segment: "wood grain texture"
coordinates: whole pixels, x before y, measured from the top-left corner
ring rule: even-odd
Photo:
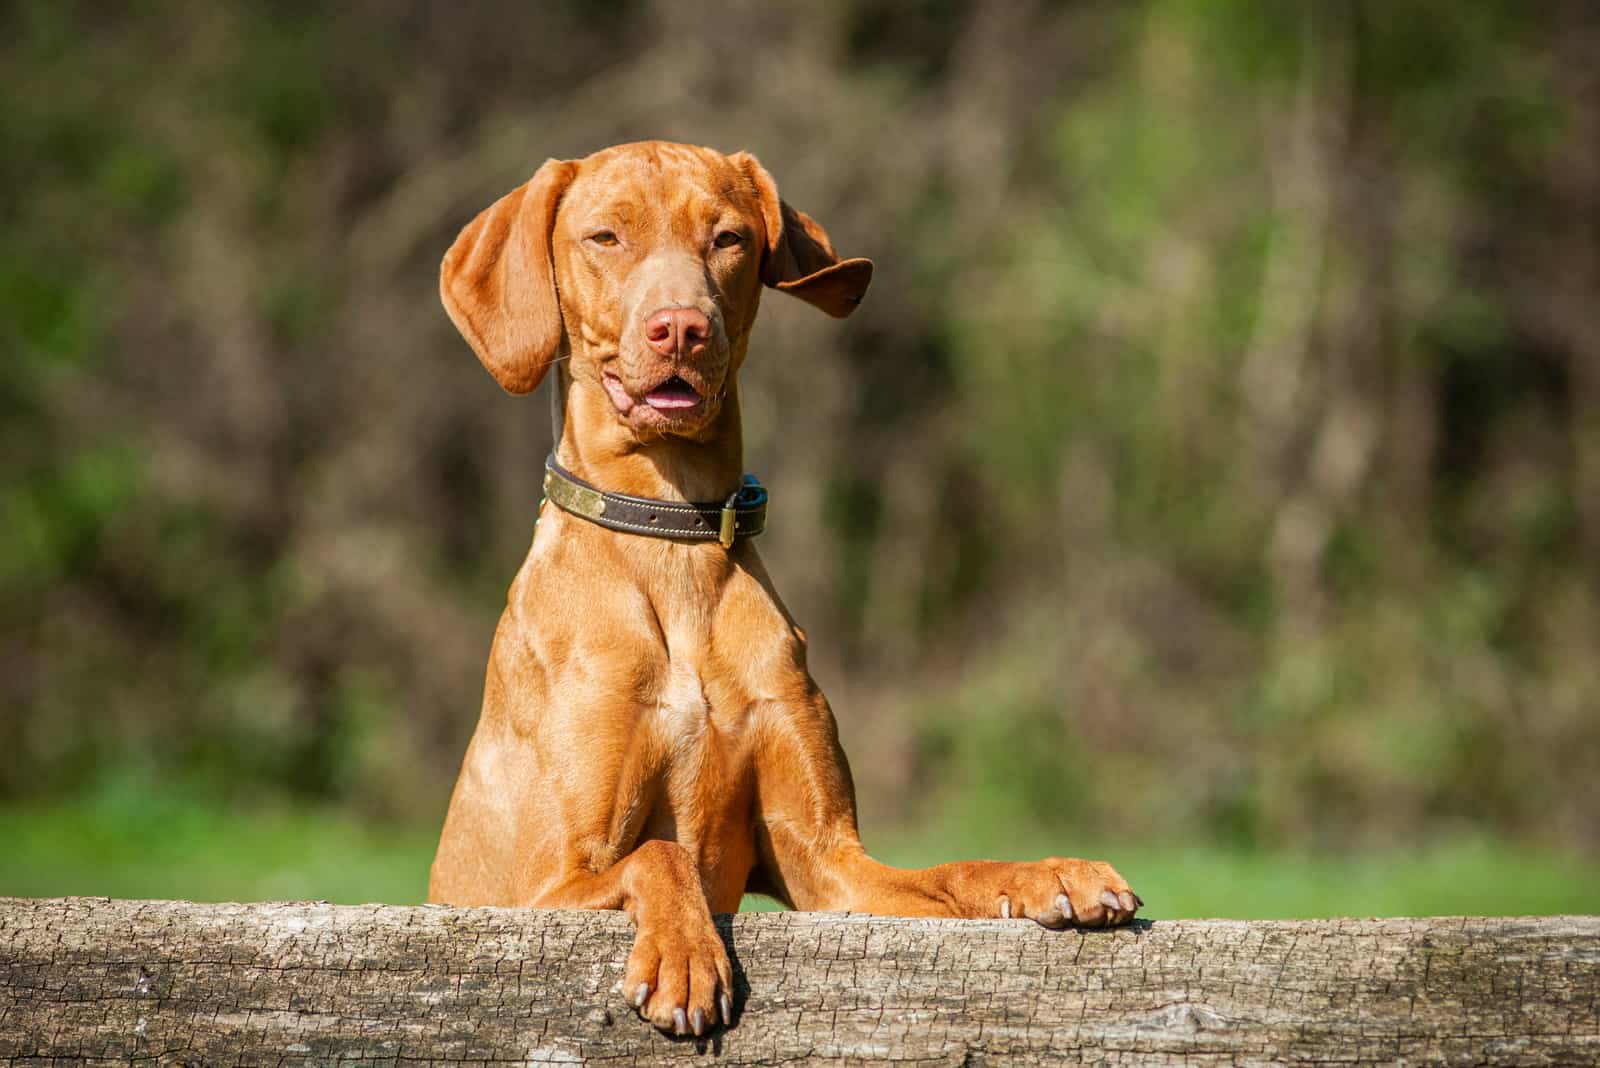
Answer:
[[[651,1063],[696,1060],[720,1065],[884,1062],[949,1065],[1090,1063],[1111,1064],[1571,1064],[1600,1062],[1600,917],[1269,922],[1159,921],[1112,932],[1047,932],[1026,922],[905,920],[828,914],[718,916],[738,971],[737,1026],[700,1040],[664,1037],[632,1015],[616,990],[633,931],[622,914],[291,903],[210,905],[81,899],[0,899],[0,1064],[129,1063],[212,1065]]]

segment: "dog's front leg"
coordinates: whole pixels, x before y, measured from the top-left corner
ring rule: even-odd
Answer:
[[[728,954],[714,926],[698,874],[689,853],[676,842],[649,839],[601,873],[574,870],[526,903],[535,908],[621,909],[629,914],[637,928],[636,942],[624,970],[623,991],[630,1004],[659,1028],[677,1034],[703,1034],[711,1024],[731,1022],[733,979]]]
[[[813,689],[802,704],[771,710],[764,720],[758,772],[758,851],[765,888],[798,909],[858,911],[885,915],[1031,919],[1047,927],[1119,925],[1129,922],[1142,903],[1116,869],[1103,862],[1054,856],[1037,862],[959,861],[921,869],[894,868],[870,858],[858,840],[853,786],[831,712],[821,694]]]

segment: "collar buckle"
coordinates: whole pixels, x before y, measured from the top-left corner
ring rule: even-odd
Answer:
[[[725,549],[731,549],[735,538],[737,513],[736,504],[741,491],[734,491],[723,504],[720,514],[720,524],[718,540]]]

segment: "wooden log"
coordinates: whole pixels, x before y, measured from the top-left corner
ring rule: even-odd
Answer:
[[[748,914],[717,918],[737,970],[737,1024],[700,1040],[664,1037],[627,1009],[617,988],[633,931],[620,913],[276,903],[217,904],[81,899],[0,899],[0,1064],[101,1062],[206,1065],[648,1063],[697,1060],[724,1065],[809,1063],[1004,1064],[1575,1064],[1600,1062],[1600,917],[1269,922],[1159,921],[1116,931],[1045,931],[1027,922],[909,920],[833,914]]]

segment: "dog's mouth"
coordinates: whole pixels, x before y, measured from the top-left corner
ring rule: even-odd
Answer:
[[[637,395],[629,391],[618,375],[608,370],[601,376],[606,391],[620,415],[637,419],[642,416],[651,421],[672,421],[693,415],[707,403],[707,397],[694,384],[676,373]]]
[[[674,375],[644,395],[643,400],[654,409],[661,411],[672,411],[688,409],[697,406],[703,399],[698,391],[688,382],[678,375]]]

